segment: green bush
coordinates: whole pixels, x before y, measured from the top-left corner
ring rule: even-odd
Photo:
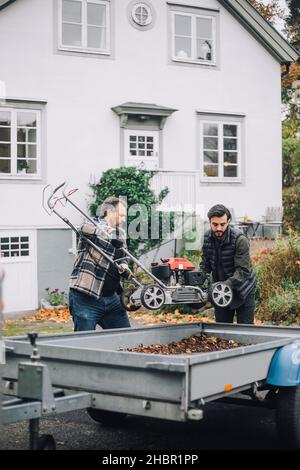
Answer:
[[[283,223],[284,231],[286,234],[290,230],[296,231],[296,232],[300,233],[300,183],[296,185],[288,188],[283,189],[283,196],[284,216]]]
[[[300,307],[300,235],[294,234],[286,238],[278,239],[276,243],[275,249],[271,255],[260,264],[255,267],[257,278],[257,294],[256,292],[258,318],[265,321],[289,323],[293,323],[299,321]]]
[[[103,173],[98,183],[91,186],[95,199],[90,205],[91,216],[95,216],[98,206],[102,204],[105,199],[110,196],[114,196],[119,197],[126,196],[128,208],[135,204],[143,204],[147,207],[148,238],[142,238],[142,236],[137,239],[128,239],[128,247],[130,252],[137,257],[155,247],[161,244],[164,224],[168,223],[159,211],[159,233],[157,239],[151,239],[151,208],[160,204],[169,192],[168,188],[164,188],[157,197],[151,189],[150,185],[151,179],[156,172],[140,170],[134,167],[120,167],[122,168],[109,169]],[[128,215],[127,220],[128,225],[137,218],[137,215],[133,216]],[[170,229],[173,230],[174,219],[173,214],[170,214]],[[146,214],[139,214],[138,216],[143,223],[146,219]]]

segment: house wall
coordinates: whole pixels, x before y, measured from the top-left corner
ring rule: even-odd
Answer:
[[[27,2],[15,2],[0,13],[1,80],[5,82],[8,96],[47,99],[47,163],[42,183],[1,182],[0,193],[2,224],[13,226],[16,222],[15,214],[18,209],[18,225],[52,226],[61,224],[44,213],[41,207],[41,190],[45,182],[56,184],[66,179],[81,190],[78,200],[82,206],[86,206],[89,181],[93,178],[97,180],[107,167],[118,167],[120,163],[120,133],[119,118],[111,111],[111,107],[126,101],[151,102],[179,109],[167,121],[163,134],[163,148],[164,168],[176,170],[197,170],[199,166],[197,110],[245,113],[244,171],[246,179],[240,184],[201,183],[200,192],[201,202],[208,206],[221,200],[242,215],[245,211],[253,217],[261,217],[266,206],[281,205],[280,66],[267,51],[216,1],[191,2],[196,5],[208,5],[220,8],[220,69],[170,64],[168,58],[168,9],[166,3],[159,0],[151,1],[157,13],[155,27],[146,31],[140,31],[132,27],[127,17],[127,1],[113,0],[113,57],[106,58],[58,53],[56,49],[54,0],[27,0]],[[182,4],[191,5],[190,1],[182,0]]]
[[[67,292],[68,288],[69,275],[71,274],[74,258],[72,251],[72,234],[70,230],[66,229],[57,229],[51,230],[43,229],[37,231],[37,268],[38,290],[38,299],[47,298],[46,288],[53,290],[57,288],[62,291]]]
[[[55,287],[65,290],[73,257],[68,254],[70,231],[56,230],[65,226],[55,215],[48,216],[42,208],[41,200],[44,185],[49,183],[55,186],[66,180],[79,189],[73,199],[85,211],[91,199],[90,182],[97,181],[106,169],[120,166],[120,119],[110,108],[128,101],[152,103],[177,109],[167,120],[162,135],[163,169],[192,171],[200,169],[199,142],[199,111],[244,114],[243,176],[242,183],[199,183],[199,203],[204,205],[205,211],[217,201],[234,208],[237,216],[247,215],[252,218],[261,218],[267,206],[281,206],[281,120],[280,65],[216,0],[180,0],[181,5],[207,6],[220,9],[220,39],[218,68],[172,63],[168,56],[170,33],[167,3],[161,0],[151,0],[156,16],[154,27],[143,32],[131,26],[127,16],[128,1],[112,0],[112,53],[110,57],[58,52],[57,47],[57,15],[56,0],[29,0],[15,2],[0,12],[0,55],[1,59],[0,78],[6,85],[7,98],[44,100],[43,153],[43,179],[36,181],[0,180],[0,229],[38,229],[38,297],[43,296],[45,287]],[[57,206],[78,225],[82,219],[71,208]]]

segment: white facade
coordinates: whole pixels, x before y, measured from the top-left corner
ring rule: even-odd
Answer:
[[[0,79],[5,85],[7,101],[0,102],[0,108],[32,108],[41,111],[40,138],[41,176],[16,175],[0,174],[0,230],[32,230],[42,228],[63,227],[59,220],[46,214],[41,207],[42,188],[48,183],[56,185],[65,180],[79,189],[75,199],[84,210],[89,200],[89,181],[98,180],[105,169],[121,166],[124,161],[124,137],[126,130],[120,128],[120,118],[111,108],[127,102],[154,104],[178,110],[167,118],[163,129],[157,132],[161,178],[168,179],[170,186],[176,180],[177,193],[173,193],[172,201],[176,203],[176,196],[182,202],[189,189],[188,202],[196,200],[207,209],[214,204],[220,202],[234,209],[237,216],[247,215],[254,219],[261,218],[267,206],[281,206],[281,105],[280,64],[217,0],[181,0],[180,4],[200,8],[199,15],[212,9],[216,22],[216,65],[172,61],[172,11],[195,12],[182,6],[173,7],[163,0],[152,0],[145,2],[152,7],[153,23],[145,29],[134,27],[130,15],[130,8],[135,2],[116,0],[105,2],[110,7],[110,53],[102,54],[59,50],[59,0],[18,0],[0,11]],[[239,178],[217,181],[201,178],[201,148],[203,141],[200,132],[202,120],[217,122],[237,122],[239,126]]]

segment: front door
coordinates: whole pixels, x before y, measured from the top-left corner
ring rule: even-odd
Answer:
[[[159,135],[158,131],[136,130],[132,130],[126,129],[124,132],[124,143],[125,147],[124,151],[125,159],[125,166],[135,166],[141,169],[150,170],[159,170]]]

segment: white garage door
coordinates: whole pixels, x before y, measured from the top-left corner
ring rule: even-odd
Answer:
[[[37,269],[36,230],[28,230],[24,231],[16,230],[12,231],[0,230],[0,243],[1,265],[4,269],[5,273],[5,278],[3,284],[4,313],[18,312],[36,309],[38,307],[37,290]]]

